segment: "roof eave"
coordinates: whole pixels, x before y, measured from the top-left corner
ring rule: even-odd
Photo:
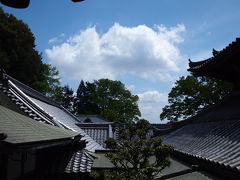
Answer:
[[[79,141],[79,139],[77,138],[71,137],[69,138],[51,140],[47,140],[32,142],[17,143],[5,142],[6,141],[1,142],[1,146],[8,150],[8,152],[13,151],[11,152],[19,151],[17,152],[21,151],[38,150],[48,148],[59,146],[64,146],[81,147],[83,150],[84,146],[82,145],[87,143],[84,141]]]

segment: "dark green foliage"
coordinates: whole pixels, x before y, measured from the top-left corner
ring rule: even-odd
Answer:
[[[162,145],[161,139],[150,139],[147,134],[151,128],[150,123],[146,120],[140,119],[136,124],[132,124],[126,129],[122,129],[120,133],[121,140],[117,141],[111,138],[106,141],[107,147],[114,150],[114,152],[107,153],[106,156],[114,165],[118,170],[104,173],[105,179],[117,179],[122,180],[126,179],[135,180],[143,180],[147,179],[152,180],[156,175],[160,173],[163,168],[170,165],[170,162],[168,158],[173,149],[171,146],[166,145]]]
[[[94,84],[95,83],[85,82],[82,80],[77,90],[77,97],[74,103],[74,109],[75,113],[80,114],[99,114],[100,112],[99,106],[97,104],[94,99],[94,98],[96,91],[96,85]]]
[[[59,85],[59,79],[57,78],[58,72],[55,67],[42,63],[42,58],[40,53],[36,50],[35,43],[35,39],[31,31],[27,25],[23,22],[12,15],[5,13],[0,7],[0,60],[0,67],[4,68],[7,73],[18,80],[31,87],[37,90],[46,94],[50,95],[54,93],[54,88]]]
[[[164,107],[162,112],[160,115],[160,119],[166,119],[172,121],[176,121],[181,119],[185,119],[196,114],[206,107],[214,104],[220,100],[232,90],[232,85],[228,83],[218,80],[212,78],[202,77],[195,77],[191,75],[185,77],[183,76],[179,78],[176,82],[170,93],[168,95],[168,100],[169,104]]]
[[[73,112],[73,103],[75,99],[74,92],[68,85],[66,85],[63,87],[58,86],[58,88],[56,88],[56,90],[55,94],[51,97],[55,100],[59,102],[61,102],[62,106],[68,110],[68,111]]]
[[[38,87],[43,90],[41,92],[50,97],[52,97],[56,94],[57,94],[60,89],[61,89],[60,85],[60,81],[59,74],[58,70],[54,67],[48,64],[43,64],[42,66],[44,70],[43,69],[42,73],[44,76],[44,80],[42,81],[37,81],[32,84],[32,86]]]
[[[138,96],[132,95],[130,91],[125,88],[124,84],[119,81],[114,81],[107,79],[100,79],[92,83],[81,81],[81,82],[77,91],[77,100],[75,104],[75,112],[81,114],[97,114],[109,121],[120,122],[124,122],[128,123],[137,120],[140,113],[137,103],[138,99]]]

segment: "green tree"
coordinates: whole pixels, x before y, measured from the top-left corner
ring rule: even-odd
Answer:
[[[60,85],[60,79],[58,70],[53,66],[49,64],[42,64],[42,73],[43,77],[41,81],[37,81],[33,82],[31,86],[32,86],[38,89],[44,94],[50,97],[54,97],[55,95],[56,94],[60,92],[58,91],[62,89]]]
[[[202,110],[208,106],[214,104],[220,100],[232,90],[232,85],[223,81],[217,80],[212,78],[204,77],[195,77],[191,75],[185,76],[187,77],[182,76],[176,81],[174,86],[171,91],[168,95],[168,101],[169,105],[167,105],[162,109],[162,113],[160,115],[160,119],[166,119],[171,121],[175,121],[188,118],[189,117],[195,115]]]
[[[115,81],[107,79],[102,79],[94,81],[93,83],[86,82],[85,84],[82,80],[77,91],[77,102],[75,106],[75,111],[80,114],[97,114],[109,121],[130,123],[137,120],[140,115],[140,113],[137,102],[139,97],[136,95],[132,95],[130,91],[125,88],[124,84],[119,81]]]
[[[7,73],[18,80],[24,83],[41,92],[51,95],[53,93],[55,87],[59,85],[58,70],[57,72],[56,68],[49,65],[43,63],[41,54],[36,50],[35,39],[31,31],[27,25],[23,21],[19,20],[11,14],[5,13],[0,7],[0,60],[0,67],[4,68]]]
[[[104,175],[105,179],[124,180],[143,180],[147,179],[151,180],[155,178],[165,167],[170,165],[169,156],[173,149],[170,145],[162,145],[161,139],[153,139],[147,136],[152,127],[147,120],[140,119],[136,124],[130,124],[128,128],[120,130],[120,141],[110,138],[106,142],[107,147],[114,150],[114,151],[106,154],[106,156],[114,165],[118,170],[109,172],[107,170]]]
[[[74,91],[67,85],[63,86],[65,87],[58,86],[55,90],[55,94],[52,97],[54,100],[61,103],[63,107],[67,109],[68,111],[73,112],[73,104],[75,100],[75,98]]]
[[[74,104],[74,112],[78,114],[100,114],[100,110],[98,105],[95,101],[94,98],[96,91],[96,86],[94,83],[86,82],[85,82],[82,80],[77,90],[76,97]]]

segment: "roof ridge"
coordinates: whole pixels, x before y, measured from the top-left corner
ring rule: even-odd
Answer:
[[[7,78],[11,80],[13,83],[25,93],[28,95],[37,99],[45,102],[52,105],[56,106],[60,106],[62,104],[59,102],[55,101],[48,97],[38,91],[27,85],[21,82],[7,74],[6,73]]]
[[[213,53],[212,57],[203,60],[192,62],[189,58],[189,68],[186,70],[192,72],[194,76],[205,76],[214,77],[218,79],[222,79],[223,80],[232,82],[232,79],[229,79],[229,77],[226,77],[219,75],[221,73],[217,72],[216,74],[212,73],[211,75],[210,70],[214,70],[214,67],[217,65],[225,63],[230,61],[237,61],[233,59],[235,58],[230,59],[228,58],[235,55],[236,56],[238,55],[239,57],[240,50],[239,52],[240,46],[240,38],[236,38],[236,40],[235,40],[230,43],[225,47],[221,50],[217,51],[214,49],[213,48],[212,55]]]
[[[34,111],[32,112],[27,111],[26,113],[31,117],[31,115],[29,114],[33,113],[37,114],[40,118],[44,120],[48,123],[52,124],[56,126],[62,126],[59,123],[54,120],[54,117],[49,114],[43,109],[34,102],[19,89],[11,80],[8,80],[9,88],[9,92],[15,97],[23,103],[27,109],[30,109],[30,111]],[[25,98],[25,102],[24,100]]]

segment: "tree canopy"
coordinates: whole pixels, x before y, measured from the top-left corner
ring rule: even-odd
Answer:
[[[74,104],[74,109],[75,113],[80,114],[100,114],[100,109],[95,99],[96,93],[96,87],[95,83],[85,82],[82,80],[79,85],[78,90],[77,88],[76,98]]]
[[[54,94],[51,98],[52,98],[56,101],[61,103],[61,105],[69,111],[73,113],[74,113],[74,109],[73,109],[75,98],[74,91],[67,85],[66,85],[62,87],[61,86],[57,86],[55,89]]]
[[[42,57],[40,53],[36,50],[35,39],[32,33],[27,24],[20,20],[11,14],[5,13],[0,7],[0,60],[0,67],[5,69],[7,73],[18,80],[43,93],[47,95],[53,95],[55,89],[59,84],[58,72],[56,68],[42,62]]]
[[[121,129],[120,134],[120,141],[115,141],[117,140],[111,138],[106,141],[106,144],[109,149],[115,150],[106,154],[106,156],[114,165],[118,169],[115,171],[105,172],[105,179],[124,180],[144,180],[146,179],[153,180],[165,167],[170,165],[169,156],[173,149],[170,145],[162,145],[162,141],[160,138],[156,139],[152,139],[147,135],[149,131],[152,128],[150,124],[147,120],[141,119],[135,124],[131,124],[125,129]]]
[[[75,113],[82,114],[97,114],[109,121],[120,122],[125,122],[130,123],[128,122],[136,121],[140,115],[140,113],[137,102],[139,97],[136,95],[132,95],[130,91],[126,89],[123,83],[119,81],[115,81],[107,79],[101,79],[99,80],[95,80],[93,83],[81,81],[81,82],[77,90],[77,95],[74,107]]]
[[[160,115],[160,119],[166,119],[171,121],[175,121],[187,118],[191,116],[196,114],[206,107],[214,104],[220,100],[232,90],[232,85],[226,82],[206,77],[195,77],[191,75],[185,76],[187,77],[182,76],[176,81],[174,86],[171,91],[168,95],[168,101],[169,105],[167,105],[162,109],[162,113]]]

